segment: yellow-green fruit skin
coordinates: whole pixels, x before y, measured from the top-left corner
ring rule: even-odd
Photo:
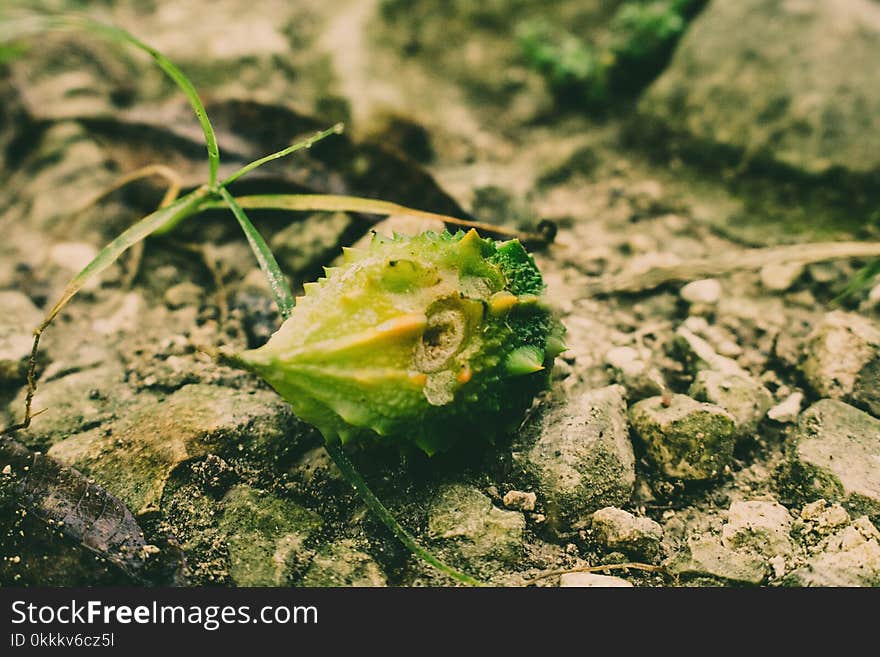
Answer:
[[[489,440],[519,422],[537,392],[547,386],[549,369],[562,347],[563,328],[543,300],[544,283],[533,259],[517,240],[499,243],[483,238],[473,231],[453,234],[426,232],[414,237],[374,237],[369,247],[359,250],[346,249],[341,266],[325,270],[325,277],[307,285],[288,319],[263,347],[240,354],[240,361],[263,378],[289,402],[299,418],[316,426],[327,441],[364,441],[383,439],[413,443],[429,454],[447,449],[460,440]]]

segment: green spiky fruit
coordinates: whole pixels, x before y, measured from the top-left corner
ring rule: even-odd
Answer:
[[[562,349],[562,326],[541,299],[544,283],[534,261],[517,240],[500,243],[481,238],[474,230],[467,233],[423,233],[415,237],[374,238],[367,249],[345,251],[342,266],[325,270],[326,277],[306,286],[290,317],[263,347],[241,354],[240,359],[284,396],[300,418],[316,426],[328,441],[384,438],[412,442],[429,454],[446,449],[458,439],[490,439],[519,421],[536,393],[546,386],[551,363]]]

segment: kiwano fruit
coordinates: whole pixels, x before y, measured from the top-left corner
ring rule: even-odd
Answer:
[[[238,360],[268,382],[291,405],[299,418],[318,427],[327,442],[391,440],[414,444],[429,454],[447,449],[459,440],[489,440],[519,423],[537,392],[546,387],[553,360],[563,349],[563,327],[542,299],[544,283],[533,259],[518,241],[495,242],[471,232],[426,232],[416,236],[373,237],[371,244],[364,249],[345,249],[340,266],[325,269],[325,277],[307,284],[291,315],[263,347],[240,354]]]

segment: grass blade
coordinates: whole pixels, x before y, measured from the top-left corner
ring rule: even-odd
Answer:
[[[871,286],[875,278],[880,276],[880,257],[873,260],[854,274],[844,290],[835,300],[839,302],[861,292]]]
[[[474,228],[480,231],[517,238],[521,241],[542,244],[552,241],[547,235],[513,230],[500,226],[484,222],[466,220],[431,212],[411,208],[395,203],[383,200],[343,195],[321,194],[268,194],[237,197],[236,200],[243,209],[267,209],[301,211],[353,212],[385,216],[399,214],[441,221],[447,224],[469,228]],[[205,207],[216,207],[218,204],[209,205]]]
[[[293,294],[287,284],[274,256],[263,238],[251,222],[242,208],[224,187],[220,187],[219,192],[223,200],[238,221],[256,257],[260,267],[267,279],[269,286],[282,318],[287,320],[295,304]]]
[[[343,123],[338,123],[330,128],[319,132],[304,140],[291,145],[286,148],[256,160],[244,166],[222,182],[221,186],[227,186],[249,172],[271,161],[282,158],[299,150],[311,148],[316,143],[333,134],[341,134],[344,128]]]
[[[209,165],[209,186],[216,186],[219,164],[219,150],[214,131],[203,105],[194,86],[184,73],[169,59],[147,44],[141,41],[125,30],[81,16],[73,15],[49,15],[30,15],[0,22],[0,44],[17,41],[27,36],[31,36],[52,30],[67,29],[79,29],[104,36],[110,39],[131,45],[147,53],[184,93],[196,115],[203,131],[208,153]]]
[[[175,202],[148,215],[126,230],[102,249],[98,255],[79,273],[68,284],[59,300],[47,314],[41,329],[45,328],[49,324],[66,304],[82,287],[89,279],[105,270],[132,246],[156,231],[167,223],[179,220],[194,213],[207,194],[207,188],[203,187],[179,199]]]
[[[376,496],[372,491],[343,450],[341,445],[335,442],[324,444],[329,454],[348,482],[355,490],[367,506],[400,541],[407,548],[415,555],[444,573],[465,585],[479,587],[484,585],[484,583],[449,566],[441,561],[428,550],[421,546],[415,538],[401,526],[394,516]]]
[[[198,211],[209,192],[208,187],[202,187],[145,217],[129,228],[102,249],[96,257],[78,274],[66,286],[60,298],[43,319],[41,325],[34,330],[31,354],[28,362],[27,379],[27,388],[23,421],[3,429],[3,434],[27,428],[35,415],[32,411],[32,404],[36,388],[36,377],[37,357],[41,336],[58,314],[83,286],[90,279],[108,268],[127,250],[169,222],[176,222]]]

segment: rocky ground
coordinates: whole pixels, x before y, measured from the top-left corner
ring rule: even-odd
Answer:
[[[546,3],[412,0],[310,2],[221,0],[202,13],[199,3],[106,3],[100,15],[132,30],[190,72],[217,126],[226,171],[339,119],[347,120],[348,136],[268,168],[233,190],[236,194],[299,190],[364,194],[524,229],[547,217],[559,225],[557,242],[535,254],[569,334],[549,390],[510,439],[486,446],[476,435],[462,449],[433,458],[368,447],[352,455],[365,477],[404,525],[447,561],[494,584],[557,586],[879,586],[880,575],[880,284],[839,298],[877,240],[880,97],[873,62],[879,57],[880,7],[871,0],[709,3],[693,21],[663,73],[638,97],[599,115],[559,107],[540,75],[524,65],[513,34],[518,21],[546,12]],[[213,361],[214,348],[260,345],[279,323],[261,276],[232,219],[216,211],[147,244],[140,265],[126,258],[74,300],[44,337],[33,426],[0,443],[0,581],[5,584],[448,585],[452,582],[413,558],[361,504],[322,450],[320,437],[255,377]],[[183,99],[143,60],[81,33],[50,36],[7,65],[0,81],[0,145],[3,151],[0,287],[0,426],[21,416],[30,333],[73,274],[128,223],[155,207],[165,190],[160,178],[137,182],[78,215],[74,212],[128,171],[159,161],[178,172],[185,190],[203,182],[206,171],[200,135]],[[277,215],[254,215],[294,285],[301,285],[372,226],[371,218],[353,215]],[[600,41],[614,3],[580,1],[554,4],[554,18]],[[862,243],[848,250],[804,245],[830,241]]]

